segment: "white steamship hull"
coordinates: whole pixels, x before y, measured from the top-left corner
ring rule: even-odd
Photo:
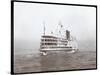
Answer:
[[[62,47],[64,48],[60,47],[52,47],[50,48],[44,48],[39,50],[42,51],[69,51],[73,49],[70,47]]]

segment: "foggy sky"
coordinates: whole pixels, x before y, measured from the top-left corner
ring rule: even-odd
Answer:
[[[65,30],[67,30],[67,29],[71,31],[71,35],[75,36],[77,40],[81,42],[84,41],[95,41],[96,37],[96,9],[93,7],[88,7],[74,6],[58,5],[43,4],[29,3],[23,3],[15,2],[14,5],[14,33],[15,45],[15,49],[19,48],[17,47],[24,49],[38,49],[39,47],[41,35],[43,34],[43,22],[45,22],[46,32],[46,34],[50,34],[51,30],[52,31],[55,33],[57,33],[57,31],[56,30],[59,22],[60,20]]]

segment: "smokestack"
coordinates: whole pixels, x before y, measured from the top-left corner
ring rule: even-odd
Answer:
[[[70,31],[66,30],[66,39],[69,40],[70,40]]]

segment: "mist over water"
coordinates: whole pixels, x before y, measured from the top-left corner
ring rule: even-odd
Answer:
[[[28,41],[22,40],[18,40],[16,41],[15,42],[15,46],[14,53],[17,54],[32,54],[39,53],[40,43],[40,41]],[[96,51],[96,41],[94,40],[88,40],[86,41],[79,41],[77,42],[79,51]]]

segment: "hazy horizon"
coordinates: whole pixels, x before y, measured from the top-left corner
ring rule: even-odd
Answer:
[[[41,36],[43,33],[43,22],[45,22],[46,32],[46,34],[50,34],[52,30],[55,34],[57,33],[56,29],[59,23],[60,20],[65,30],[70,30],[72,36],[73,35],[78,40],[78,44],[80,48],[88,50],[90,50],[90,49],[94,51],[97,49],[95,49],[96,47],[96,9],[93,7],[87,7],[75,6],[55,5],[45,4],[27,3],[23,3],[15,2],[14,5],[14,39],[15,53],[18,49],[18,51],[22,50],[28,50],[37,51],[39,48],[40,44],[40,40]]]

